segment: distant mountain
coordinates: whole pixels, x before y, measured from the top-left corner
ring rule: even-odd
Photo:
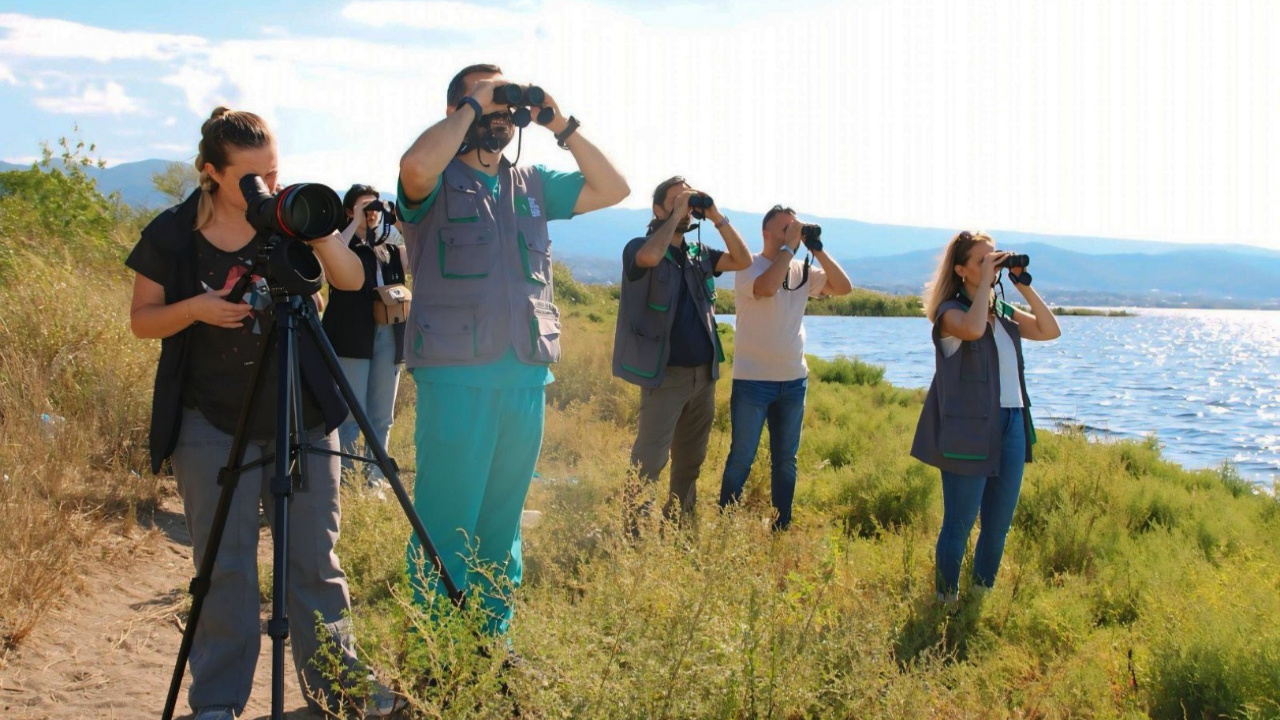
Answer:
[[[1134,253],[1099,255],[1071,251],[1041,243],[1028,243],[1017,248],[1030,256],[1035,287],[1055,304],[1111,306],[1122,305],[1173,307],[1224,307],[1280,309],[1280,253],[1249,255],[1232,251],[1193,249],[1146,254]],[[845,265],[858,285],[895,293],[918,293],[937,267],[936,251],[920,251],[863,262],[850,261]],[[1016,293],[1011,284],[1006,282],[1007,291]]]
[[[103,169],[91,166],[84,168],[87,174],[96,181],[99,191],[106,195],[119,191],[122,201],[134,207],[163,208],[172,203],[165,195],[156,190],[152,182],[152,177],[159,172],[163,172],[172,161],[153,159],[140,161],[111,166]],[[31,165],[19,165],[0,161],[0,172],[14,170],[28,170]],[[61,167],[61,160],[53,160],[54,168]]]
[[[827,251],[838,258],[857,259],[894,256],[922,250],[938,254],[957,230],[869,223],[850,219],[806,216],[801,219],[820,224]],[[627,240],[643,234],[652,215],[649,210],[609,208],[576,218],[571,223],[553,223],[552,229],[558,253],[580,257],[616,257]],[[987,229],[1001,247],[1017,249],[1032,244],[1043,244],[1090,255],[1131,253],[1154,254],[1199,250],[1242,255],[1280,258],[1280,251],[1253,246],[1233,244],[1189,244],[1108,238],[1043,234]],[[727,209],[723,212],[730,217],[750,247],[758,248],[763,214]],[[718,233],[707,223],[703,233],[710,231],[712,242],[719,242]]]
[[[1187,244],[990,230],[1001,247],[1031,254],[1035,283],[1055,304],[1106,305],[1280,308],[1280,251],[1245,245]],[[899,293],[918,293],[936,265],[937,257],[955,230],[878,224],[848,219],[809,216],[804,219],[821,224],[827,250],[845,265],[857,285]],[[584,282],[617,283],[621,272],[620,251],[629,239],[644,234],[652,213],[643,209],[609,208],[550,226],[556,254]],[[99,169],[85,168],[103,193],[119,192],[126,204],[160,209],[169,200],[153,188],[151,177],[166,168],[170,160],[146,160]],[[762,214],[728,209],[724,210],[753,249],[759,248]],[[707,224],[702,231],[712,245],[720,245],[718,233]],[[0,161],[0,171],[28,168]],[[732,283],[732,275],[725,275],[721,284]]]

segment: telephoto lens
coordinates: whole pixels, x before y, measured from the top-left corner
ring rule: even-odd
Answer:
[[[246,175],[240,179],[240,189],[247,203],[246,217],[256,230],[270,230],[288,237],[311,240],[326,236],[338,229],[345,216],[341,201],[337,193],[325,185],[316,183],[302,183],[288,186],[275,195],[271,194],[260,176]]]
[[[1003,258],[997,266],[999,268],[1025,268],[1029,266],[1030,262],[1029,256],[1025,254],[1010,254]]]

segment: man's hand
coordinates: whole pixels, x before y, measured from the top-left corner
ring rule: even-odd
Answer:
[[[505,110],[507,106],[494,103],[494,88],[508,83],[506,81],[496,82],[491,77],[474,81],[468,90],[467,95],[473,98],[481,105],[482,115],[488,114]]]
[[[793,219],[786,227],[784,231],[784,243],[791,248],[793,256],[797,250],[802,240],[802,233],[803,223]]]

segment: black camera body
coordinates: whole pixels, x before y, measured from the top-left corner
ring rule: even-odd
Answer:
[[[312,240],[327,236],[337,230],[346,217],[338,193],[325,185],[314,183],[291,184],[273,196],[259,175],[247,175],[240,178],[239,187],[246,201],[246,219],[259,234],[267,236],[264,251],[267,262],[264,274],[272,285],[290,294],[309,296],[319,291],[323,284],[323,270],[311,247],[304,242],[292,242],[296,240]],[[226,298],[237,302],[247,288],[247,281],[252,273],[246,273]]]
[[[1025,268],[1029,266],[1030,262],[1029,256],[1025,254],[1009,254],[996,265],[997,268]]]

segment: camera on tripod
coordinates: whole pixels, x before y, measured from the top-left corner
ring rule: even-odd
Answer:
[[[287,186],[277,194],[272,194],[259,175],[245,175],[238,184],[247,204],[246,218],[259,234],[267,236],[264,251],[267,265],[265,275],[288,293],[308,296],[318,292],[323,284],[323,269],[311,246],[294,240],[312,240],[327,236],[339,228],[345,217],[340,198],[330,187],[316,183],[304,183]],[[233,302],[238,301],[247,287],[248,272],[234,287],[227,299]]]
[[[521,128],[528,126],[533,118],[530,106],[540,106],[546,101],[546,95],[543,89],[534,85],[523,86],[515,84],[505,84],[494,87],[494,103],[514,108],[512,112],[512,123]],[[549,107],[541,107],[536,118],[538,124],[547,125],[555,119],[555,110]]]

